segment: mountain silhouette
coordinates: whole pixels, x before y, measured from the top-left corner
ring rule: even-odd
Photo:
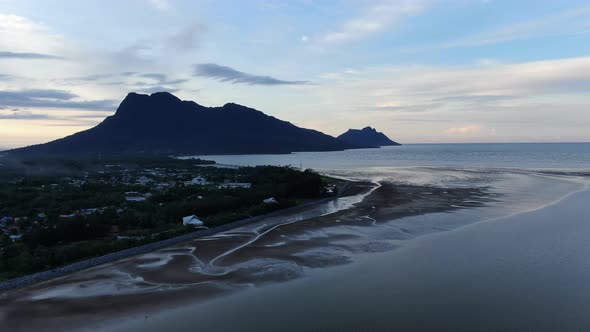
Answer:
[[[362,129],[350,129],[346,132],[338,136],[339,139],[351,145],[372,147],[381,146],[397,146],[402,145],[391,140],[384,134],[369,126]]]
[[[314,130],[301,128],[263,113],[254,109],[232,103],[226,104],[222,107],[204,107],[192,101],[183,101],[168,92],[158,92],[150,95],[129,93],[119,106],[115,114],[110,116],[93,128],[47,143],[9,150],[9,154],[54,155],[121,154],[134,154],[139,153],[162,154],[272,154],[302,151],[333,151],[360,147],[353,143],[346,142]]]

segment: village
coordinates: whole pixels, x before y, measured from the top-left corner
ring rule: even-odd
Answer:
[[[211,227],[289,207],[311,200],[331,195],[336,184],[327,184],[321,176],[309,170],[303,171],[290,167],[224,167],[187,161],[171,162],[167,157],[165,167],[152,167],[154,162],[130,161],[104,163],[94,162],[68,175],[26,175],[0,181],[0,265],[7,277],[33,272],[91,256],[156,241],[203,228]],[[47,248],[54,248],[51,255]]]

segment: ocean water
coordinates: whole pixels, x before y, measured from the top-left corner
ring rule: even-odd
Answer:
[[[222,164],[255,166],[267,164],[276,165],[285,165],[322,170],[347,169],[374,167],[418,167],[422,166],[435,167],[480,168],[516,168],[533,169],[590,170],[590,143],[507,143],[503,144],[410,144],[397,147],[385,147],[377,149],[363,149],[328,152],[301,152],[279,155],[205,155],[200,158],[210,159]]]
[[[402,218],[383,224],[363,233],[368,243],[372,241],[388,242],[397,248],[392,251],[354,255],[351,264],[330,268],[308,270],[306,278],[261,288],[163,313],[149,323],[133,322],[124,326],[124,331],[155,331],[168,327],[181,331],[190,331],[196,327],[221,331],[243,330],[324,331],[455,331],[590,330],[590,241],[590,143],[556,143],[552,144],[422,144],[373,149],[279,155],[202,156],[222,164],[239,165],[289,165],[315,169],[325,173],[355,179],[447,187],[480,187],[498,195],[493,201],[481,207]],[[388,233],[401,229],[416,235],[407,240],[389,240]]]
[[[139,299],[155,295],[164,298],[177,287],[191,287],[212,281],[227,289],[240,289],[224,296],[184,302],[171,308],[165,306],[103,324],[104,331],[368,331],[537,331],[590,330],[590,147],[589,143],[555,144],[461,144],[415,145],[374,149],[277,155],[201,156],[228,165],[289,165],[315,169],[323,173],[350,179],[418,185],[419,195],[433,198],[421,200],[426,206],[438,200],[449,207],[430,213],[377,221],[356,206],[366,194],[342,198],[305,211],[254,223],[228,233],[197,240],[184,248],[170,248],[138,258],[138,271],[128,259],[60,280],[63,284],[23,296],[13,303],[26,303],[26,313],[44,311],[51,304],[50,316],[59,318],[59,306],[69,314],[70,308],[104,301],[104,297],[91,297],[108,294],[108,303],[117,303],[128,292]],[[480,204],[472,204],[475,197],[467,196],[451,202],[439,198],[454,191],[444,188],[467,188],[467,192],[482,192]],[[331,213],[356,208],[363,214],[343,223]],[[174,261],[171,255],[180,255],[178,250],[191,251],[185,270],[181,260]],[[297,265],[303,256],[323,264]],[[234,236],[223,248],[215,247],[215,242]],[[204,280],[194,274],[200,271],[214,278]],[[226,273],[237,278],[222,279]],[[326,216],[321,222],[311,217]]]

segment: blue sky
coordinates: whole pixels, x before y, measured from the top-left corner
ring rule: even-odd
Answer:
[[[400,142],[459,142],[590,141],[590,25],[590,4],[586,1],[383,0],[367,1],[272,0],[232,1],[133,0],[123,1],[57,1],[0,0],[0,146],[7,147],[41,143],[93,126],[115,111],[117,105],[129,91],[148,93],[163,90],[210,107],[235,101],[299,125],[338,135],[346,129],[372,125]]]

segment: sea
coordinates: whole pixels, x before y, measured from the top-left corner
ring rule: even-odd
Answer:
[[[304,269],[305,276],[291,281],[253,287],[235,294],[200,303],[191,304],[150,317],[149,323],[136,321],[122,326],[121,331],[200,330],[232,331],[583,331],[590,329],[590,143],[540,143],[536,144],[410,144],[398,147],[327,152],[305,152],[282,155],[197,156],[224,165],[290,165],[348,179],[418,186],[448,188],[477,188],[490,193],[491,199],[482,206],[455,206],[452,210],[399,218],[369,227],[349,225],[336,228],[339,236],[364,242],[354,248],[390,248],[386,250],[347,250],[352,244],[339,241],[331,242],[325,253],[347,255],[350,263],[330,267]],[[310,231],[307,235],[310,239],[330,236],[326,231]],[[280,266],[269,264],[269,270]]]
[[[495,194],[494,199],[484,206],[403,218],[375,227],[373,232],[362,231],[368,241],[390,241],[397,249],[384,252],[362,253],[353,257],[353,262],[342,266],[306,271],[306,277],[295,281],[261,287],[164,314],[150,322],[148,330],[169,327],[188,331],[195,327],[220,331],[242,330],[299,331],[534,331],[590,330],[590,143],[520,143],[516,144],[409,144],[403,146],[329,152],[301,152],[283,155],[216,155],[198,156],[225,165],[287,165],[349,179],[440,187],[479,187]],[[413,235],[403,240],[389,238],[392,231],[401,229]],[[146,324],[140,324],[137,330],[146,331]]]
[[[590,143],[533,143],[529,144],[409,144],[404,146],[330,152],[304,152],[285,155],[233,155],[197,156],[224,165],[288,165],[348,179],[443,188],[478,188],[489,192],[491,199],[481,207],[457,206],[452,210],[402,218],[367,228],[343,227],[338,230],[343,234],[352,234],[368,243],[388,243],[393,250],[351,253],[351,263],[332,267],[305,270],[305,278],[250,289],[235,294],[163,313],[145,322],[126,323],[121,330],[136,331],[180,330],[251,331],[534,331],[590,330]],[[342,250],[342,243],[333,243],[332,251]],[[401,230],[407,235],[402,238],[394,236]],[[309,236],[321,237],[326,234],[316,233]]]
[[[409,144],[401,146],[385,147],[374,149],[359,149],[330,152],[298,152],[290,154],[264,155],[205,155],[200,158],[214,160],[221,164],[248,166],[263,165],[289,165],[295,167],[309,168],[323,170],[387,167],[445,167],[468,168],[472,167],[483,168],[546,169],[571,170],[579,170],[586,171],[590,170],[590,143],[489,143],[487,144]]]

